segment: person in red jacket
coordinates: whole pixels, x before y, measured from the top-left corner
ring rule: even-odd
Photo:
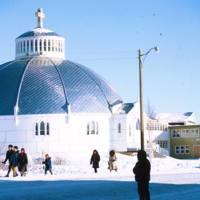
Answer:
[[[27,167],[28,161],[27,154],[25,153],[25,149],[23,148],[21,148],[21,151],[19,155],[18,162],[18,169],[21,175],[22,176],[26,176]]]
[[[140,197],[140,200],[150,200],[149,184],[150,178],[150,173],[151,165],[149,161],[146,157],[146,152],[144,150],[140,150],[137,155],[138,161],[133,169],[133,173],[135,174],[135,180],[137,181],[138,185],[138,193]]]

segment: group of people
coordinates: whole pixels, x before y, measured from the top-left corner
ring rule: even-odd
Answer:
[[[6,157],[4,161],[1,163],[6,164],[7,160],[9,162],[8,171],[6,177],[9,177],[10,172],[12,169],[13,173],[13,177],[14,177],[18,176],[17,169],[16,169],[18,166],[18,171],[20,172],[21,176],[26,176],[27,167],[28,161],[27,155],[24,148],[21,148],[21,149],[20,153],[17,146],[9,145],[8,147],[8,151],[6,153]]]
[[[134,167],[133,170],[134,175],[135,173],[135,179],[138,184],[138,192],[140,199],[141,200],[150,200],[149,184],[150,178],[150,173],[151,165],[148,159],[147,158],[146,152],[144,150],[140,150],[137,154],[138,161]],[[110,172],[113,170],[117,171],[118,167],[117,169],[116,161],[117,159],[116,154],[114,150],[111,150],[109,153],[108,170],[109,168]],[[100,155],[99,154],[97,150],[94,150],[92,155],[90,163],[93,167],[96,174],[97,172],[97,168],[99,168]]]
[[[134,175],[135,173],[135,179],[138,184],[138,193],[140,197],[140,200],[150,200],[149,186],[151,165],[144,150],[140,150],[137,154],[138,161],[134,167],[133,170]],[[6,164],[7,160],[9,162],[8,171],[6,177],[10,177],[9,176],[11,169],[13,170],[13,177],[19,176],[18,175],[16,168],[18,167],[18,171],[20,172],[21,176],[26,176],[27,167],[28,161],[27,155],[24,148],[21,148],[21,149],[20,153],[17,146],[10,145],[8,146],[8,150],[6,153],[6,157],[4,161],[1,163]],[[108,170],[109,168],[110,172],[113,170],[117,171],[118,169],[116,163],[117,158],[116,156],[116,152],[112,149],[109,153]],[[99,168],[100,156],[97,150],[94,150],[92,155],[91,157],[90,164],[92,164],[95,173],[97,173],[97,169]],[[48,170],[52,176],[52,167],[51,158],[47,153],[43,162],[45,166],[44,170],[46,175]]]
[[[108,170],[109,168],[110,172],[113,170],[117,171],[118,169],[116,163],[116,161],[117,159],[115,150],[111,150],[109,153]],[[100,156],[97,150],[94,150],[92,156],[91,155],[90,165],[91,163],[94,169],[95,173],[97,173],[97,168],[99,168]]]
[[[13,177],[14,177],[18,176],[17,169],[18,168],[19,173],[20,171],[21,176],[26,176],[28,160],[27,154],[25,153],[25,149],[23,148],[22,147],[20,153],[17,146],[12,147],[14,146],[10,144],[9,146],[8,144],[8,150],[6,153],[6,157],[4,161],[1,163],[6,164],[7,160],[9,162],[8,169],[8,171],[6,177],[8,177],[12,169],[13,173]],[[53,172],[52,174],[52,169],[51,156],[50,158],[48,154],[45,155],[45,160],[42,162],[45,166],[44,170],[46,175],[48,170],[52,176]]]

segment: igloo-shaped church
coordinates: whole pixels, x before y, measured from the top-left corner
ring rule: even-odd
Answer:
[[[65,59],[65,39],[53,31],[43,28],[43,19],[45,16],[41,8],[35,13],[38,21],[37,28],[24,33],[16,38],[16,56],[15,60],[0,65],[0,144],[6,146],[9,144],[17,145],[20,147],[24,147],[29,154],[40,155],[45,153],[64,154],[71,152],[78,153],[91,153],[94,148],[101,152],[106,152],[113,148],[117,151],[126,151],[129,149],[138,149],[140,145],[139,114],[139,104],[137,100],[135,103],[124,103],[122,99],[112,87],[100,76],[88,68]]]

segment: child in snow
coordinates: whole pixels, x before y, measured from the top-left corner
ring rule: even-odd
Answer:
[[[138,191],[140,198],[140,199],[145,200],[150,200],[149,184],[150,178],[150,172],[151,166],[149,161],[146,157],[146,152],[144,150],[140,150],[137,155],[138,159],[138,161],[133,169],[133,173],[135,174],[135,180],[137,181],[138,185]]]
[[[45,164],[45,173],[46,175],[48,170],[51,174],[52,175],[53,174],[52,171],[51,156],[50,158],[48,154],[46,154],[45,157],[45,161],[43,161],[43,164]]]
[[[94,150],[91,158],[90,164],[93,164],[93,167],[96,174],[97,172],[97,168],[99,168],[99,165],[100,157],[97,150]]]
[[[110,171],[111,172],[113,170],[117,171],[118,167],[117,169],[116,162],[117,158],[114,150],[111,150],[109,154],[108,168]]]

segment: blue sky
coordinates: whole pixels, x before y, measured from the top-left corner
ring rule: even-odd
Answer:
[[[44,20],[44,27],[53,30],[66,38],[66,58],[72,61],[80,63],[92,69],[106,79],[119,93],[125,102],[132,102],[136,100],[139,95],[138,58],[138,50],[140,47],[144,53],[150,48],[158,45],[160,50],[159,54],[152,52],[147,56],[144,62],[143,75],[144,104],[148,105],[148,100],[157,113],[164,112],[168,112],[181,113],[191,111],[195,113],[199,122],[200,120],[200,94],[199,90],[200,80],[200,64],[199,60],[200,50],[199,46],[200,42],[200,1],[196,0],[139,0],[44,0],[0,0],[1,15],[0,26],[1,27],[0,38],[0,64],[14,59],[15,53],[14,44],[14,39],[21,34],[36,27],[36,18],[34,15],[37,9],[42,7],[46,16]]]

